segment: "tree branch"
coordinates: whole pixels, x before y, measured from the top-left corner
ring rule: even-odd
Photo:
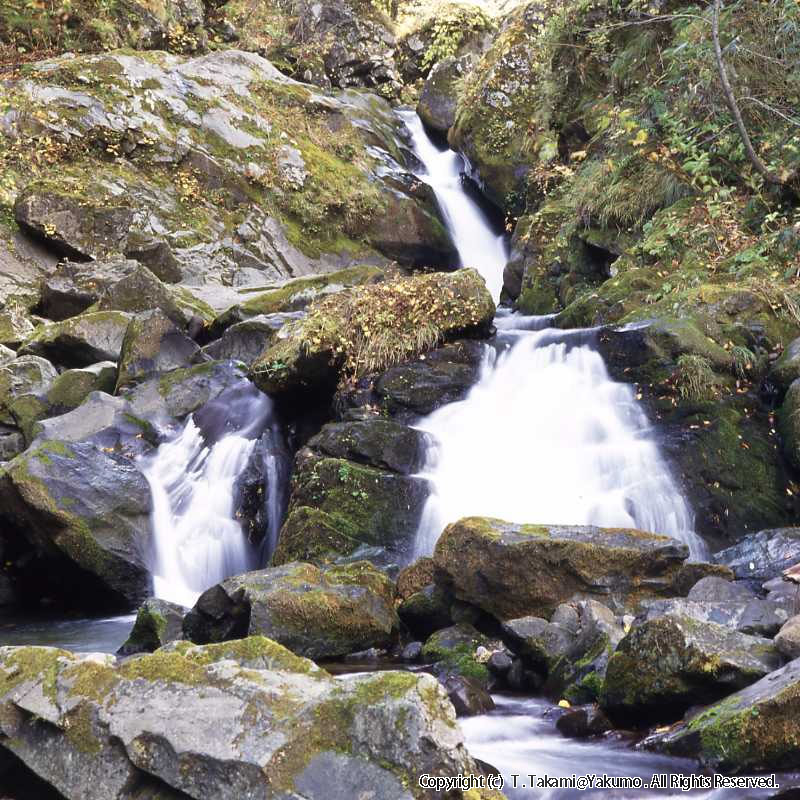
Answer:
[[[714,6],[712,20],[712,38],[719,77],[727,104],[736,124],[747,155],[754,169],[763,177],[766,182],[776,185],[783,185],[783,183],[777,176],[770,172],[755,151],[744,123],[740,110],[728,78],[719,38],[719,20],[721,4],[721,0],[714,0]]]

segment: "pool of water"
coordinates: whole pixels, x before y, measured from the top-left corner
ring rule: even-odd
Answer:
[[[33,617],[29,618],[0,619],[0,646],[15,645],[36,645],[57,647],[77,652],[101,652],[114,653],[128,637],[136,616],[134,614],[100,618],[74,618],[58,619]]]

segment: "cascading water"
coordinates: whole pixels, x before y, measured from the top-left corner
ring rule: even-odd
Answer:
[[[494,516],[514,522],[632,527],[668,535],[687,543],[692,558],[701,558],[706,551],[702,541],[694,532],[692,515],[650,435],[648,421],[629,386],[611,381],[601,356],[587,343],[585,332],[547,329],[549,317],[526,317],[499,312],[496,322],[501,353],[488,346],[479,381],[465,400],[442,407],[418,425],[433,437],[424,472],[433,489],[423,512],[416,544],[416,555],[430,554],[445,525],[467,515]],[[453,151],[440,151],[430,140],[416,115],[405,111],[402,116],[413,137],[414,150],[427,170],[421,177],[433,187],[452,237],[463,261],[477,267],[497,299],[506,257],[503,241],[493,232],[479,207],[465,193],[460,182],[463,163]]]
[[[152,525],[154,540],[153,582],[155,596],[185,606],[191,606],[203,591],[227,577],[254,568],[260,559],[248,542],[235,516],[236,482],[247,466],[260,435],[269,426],[272,437],[281,436],[275,423],[272,401],[245,381],[189,418],[176,438],[162,444],[154,454],[142,458],[139,465],[150,486],[153,500]],[[268,505],[266,540],[271,542],[281,521],[271,516]],[[271,493],[279,493],[282,488],[268,484],[267,504]],[[273,481],[279,476],[275,468]]]
[[[460,155],[451,150],[438,148],[427,135],[418,115],[412,111],[400,111],[399,114],[411,134],[415,153],[426,169],[417,174],[418,178],[431,186],[439,204],[443,219],[450,233],[460,258],[461,266],[475,268],[481,273],[494,300],[498,303],[503,283],[503,271],[507,261],[507,251],[505,237],[492,230],[485,214],[476,201],[465,192],[462,183],[465,172],[465,162]]]
[[[693,531],[693,517],[649,433],[649,423],[630,386],[610,380],[602,357],[583,342],[580,333],[554,330],[529,331],[537,323],[546,323],[547,318],[520,318],[512,315],[498,318],[498,326],[505,329],[497,339],[507,348],[498,355],[488,346],[479,381],[463,401],[444,406],[418,424],[435,442],[428,453],[425,474],[434,487],[423,512],[417,543],[418,555],[430,554],[445,524],[470,515],[493,516],[515,522],[589,524],[611,527],[632,527],[668,535],[687,544],[692,557],[699,560],[705,553],[703,542]]]

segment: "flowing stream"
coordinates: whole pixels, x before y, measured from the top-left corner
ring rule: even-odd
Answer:
[[[226,392],[195,415],[189,417],[178,435],[141,460],[140,467],[150,486],[153,500],[152,525],[155,551],[152,571],[155,596],[187,607],[192,606],[202,592],[229,576],[246,572],[264,562],[272,552],[281,520],[278,499],[281,487],[268,484],[266,496],[267,527],[262,551],[258,552],[249,544],[235,515],[236,485],[251,459],[259,437],[267,428],[265,468],[269,484],[278,484],[280,456],[280,430],[275,422],[272,401],[245,381],[231,392]]]

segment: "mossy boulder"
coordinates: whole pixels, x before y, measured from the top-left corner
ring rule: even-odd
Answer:
[[[85,367],[101,361],[119,361],[123,341],[131,316],[127,313],[116,311],[97,311],[84,313],[61,322],[54,322],[41,325],[23,344],[19,351],[21,355],[31,354],[47,358],[56,364],[66,367]]]
[[[800,562],[800,528],[790,527],[760,531],[745,537],[737,544],[716,553],[712,557],[716,563],[729,567],[736,579],[758,582],[760,584],[780,576],[784,570]]]
[[[202,350],[203,355],[214,360],[236,360],[250,366],[275,339],[278,333],[287,323],[302,318],[303,312],[278,312],[271,314],[258,315],[234,324],[224,330],[221,337],[204,346]]]
[[[309,440],[307,446],[326,455],[369,465],[381,469],[386,469],[404,475],[409,475],[417,471],[423,462],[427,439],[423,433],[413,428],[377,416],[360,420],[326,424],[319,433]]]
[[[800,757],[800,738],[797,727],[797,720],[800,713],[800,659],[796,659],[780,669],[769,674],[746,688],[719,701],[667,733],[651,737],[646,743],[648,747],[679,756],[699,758],[702,763],[722,772],[749,773],[754,771],[794,769]]]
[[[474,680],[484,687],[489,685],[490,675],[487,665],[476,659],[477,648],[489,644],[490,640],[471,625],[465,623],[461,623],[437,631],[431,635],[423,645],[422,654],[423,660],[434,663],[434,669],[443,677],[450,675],[457,675]]]
[[[792,383],[800,377],[800,337],[788,343],[779,357],[771,367],[769,375],[771,379],[777,384],[782,391],[788,390]]]
[[[451,611],[452,599],[448,592],[435,584],[430,583],[402,600],[397,610],[401,621],[415,637],[422,639],[430,636],[440,629],[450,627],[454,622]]]
[[[298,654],[314,658],[342,656],[349,653],[390,644],[399,624],[394,608],[394,586],[387,577],[365,561],[322,569],[309,564],[295,562],[230,578],[203,593],[184,621],[184,631],[191,640],[201,644],[258,634],[274,639]]]
[[[436,544],[434,555],[438,581],[451,588],[457,597],[481,608],[502,621],[528,615],[548,617],[560,603],[574,599],[600,599],[619,608],[634,608],[640,600],[658,595],[675,596],[674,582],[688,553],[686,546],[666,537],[628,529],[599,528],[590,526],[520,525],[489,518],[469,517],[447,526]]]
[[[45,359],[38,356],[29,355],[7,360],[0,368],[0,423],[11,425],[17,424],[12,409],[14,403],[20,398],[41,393],[47,391],[57,378],[58,373],[51,363]]]
[[[462,269],[452,273],[434,273],[397,279],[370,286],[358,287],[311,303],[306,318],[286,326],[279,332],[278,341],[271,345],[253,365],[251,371],[253,379],[262,390],[270,393],[324,386],[335,382],[339,374],[361,376],[387,368],[425,352],[445,340],[469,333],[486,332],[494,314],[495,306],[482,278],[475,270]]]
[[[691,706],[715,701],[729,693],[754,683],[781,666],[782,658],[770,640],[738,633],[729,628],[678,614],[668,614],[637,626],[620,642],[609,662],[600,699],[601,704],[606,712],[617,720],[639,722],[672,722]]]
[[[127,640],[122,644],[118,651],[118,655],[130,655],[147,652],[154,652],[164,645],[182,638],[182,627],[184,615],[186,609],[173,603],[156,598],[148,598],[138,609],[135,621]]]
[[[412,549],[422,507],[428,492],[427,482],[423,479],[378,469],[348,460],[305,454],[301,450],[292,480],[289,510],[273,560],[276,565],[299,559],[326,560],[356,552],[361,548],[377,548],[369,557],[385,564],[405,561]]]
[[[417,106],[417,113],[428,128],[446,135],[455,120],[458,85],[474,62],[472,56],[464,56],[459,58],[446,58],[436,64],[431,71],[423,87]]]
[[[530,666],[546,676],[561,658],[569,652],[575,641],[576,634],[557,623],[552,623],[540,617],[529,616],[508,620],[502,623],[504,638],[513,652],[526,659]]]
[[[0,476],[0,514],[4,520],[3,541],[17,552],[30,552],[27,565],[19,577],[19,583],[30,593],[56,598],[66,606],[97,610],[141,601],[149,589],[149,573],[144,563],[150,542],[150,492],[146,480],[128,457],[88,441],[69,443],[53,440],[31,448],[8,464]],[[58,581],[52,581],[53,574],[58,574]]]
[[[134,315],[126,331],[121,348],[117,381],[117,391],[150,378],[188,367],[199,352],[199,346],[161,310],[159,308]]]
[[[790,386],[785,396],[783,404],[780,409],[779,420],[783,451],[787,459],[795,469],[800,469],[800,380],[795,380]]]
[[[127,800],[131,787],[156,787],[150,797],[238,800],[244,797],[352,798],[368,790],[387,800],[413,797],[434,800],[434,792],[417,788],[418,775],[476,773],[480,769],[468,754],[451,705],[433,677],[392,671],[335,679],[270,640],[252,636],[244,641],[206,647],[178,646],[116,664],[112,657],[84,657],[51,648],[3,648],[0,652],[3,749],[9,751],[68,800]],[[331,795],[331,776],[336,776],[337,787]]]

